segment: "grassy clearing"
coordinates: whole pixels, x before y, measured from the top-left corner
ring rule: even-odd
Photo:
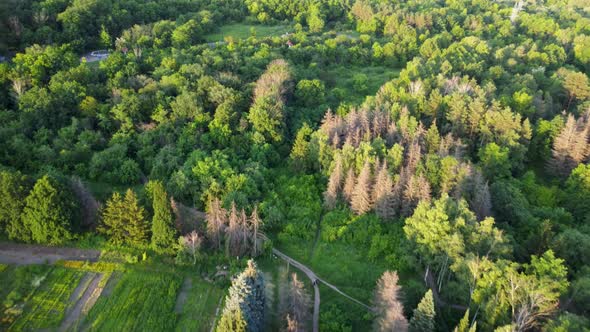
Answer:
[[[356,66],[336,66],[327,68],[320,73],[319,78],[325,82],[328,93],[328,102],[345,102],[358,104],[363,102],[366,96],[374,95],[383,84],[399,76],[400,69],[394,69],[383,66],[368,66],[364,67]]]
[[[311,250],[314,241],[299,241],[295,243],[282,243],[279,249],[293,258],[308,266],[319,276],[334,285],[347,294],[366,304],[370,305],[374,287],[377,280],[386,268],[377,262],[368,261],[363,251],[357,249],[350,245],[342,243],[326,243],[319,240],[312,255]],[[347,312],[346,316],[353,330],[370,330],[371,321],[366,309],[354,303],[327,287],[320,286],[322,308],[321,312],[322,316],[333,306],[343,312]],[[320,322],[326,319],[321,318]]]
[[[231,36],[235,39],[248,39],[251,35],[251,29],[254,28],[257,39],[266,37],[279,36],[290,31],[288,27],[280,25],[275,26],[255,25],[240,23],[236,23],[232,24],[221,26],[218,31],[205,36],[205,41],[212,42],[223,41],[225,37]]]
[[[179,276],[171,274],[143,273],[128,270],[122,277],[111,294],[107,296],[101,296],[86,317],[86,328],[91,331],[169,331],[175,328],[176,322],[176,317],[174,313],[174,308],[178,291],[182,280]]]
[[[178,322],[176,326],[176,331],[188,332],[189,331],[201,331],[205,332],[210,331],[211,326],[215,320],[215,312],[220,300],[225,293],[223,289],[199,279],[192,277],[192,286],[188,292],[186,301],[178,318]]]
[[[30,299],[27,301],[22,314],[9,329],[17,331],[26,330],[46,329],[58,327],[63,318],[68,305],[70,297],[84,274],[84,272],[55,267],[51,271],[47,276],[42,285],[34,291]],[[42,281],[38,279],[33,281],[33,286],[37,283]]]

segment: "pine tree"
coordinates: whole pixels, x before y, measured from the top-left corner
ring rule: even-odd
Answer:
[[[470,328],[469,315],[469,309],[467,309],[464,316],[463,317],[453,331],[454,332],[475,332],[476,330],[476,324],[473,324]]]
[[[64,188],[55,181],[46,175],[42,178],[38,180],[25,200],[25,206],[21,216],[23,225],[31,233],[31,238],[34,242],[53,245],[62,243],[72,238],[72,226],[71,224],[73,207],[67,202],[72,200],[64,195]]]
[[[225,328],[235,326],[235,321],[239,322],[242,318],[246,323],[246,331],[261,331],[263,327],[265,308],[264,280],[256,265],[253,260],[249,260],[246,269],[233,280],[225,301],[225,307],[222,316],[227,316],[223,324],[218,324],[218,331],[232,331]],[[240,311],[242,315],[239,315]],[[224,329],[220,330],[220,327]]]
[[[311,299],[309,295],[306,291],[303,282],[297,279],[297,274],[293,273],[291,277],[291,281],[289,285],[287,302],[286,315],[287,329],[288,331],[301,332],[305,330],[306,322],[309,321],[309,315],[311,303]]]
[[[26,184],[26,178],[18,172],[13,173],[6,171],[0,171],[0,232],[5,231],[9,238],[26,242],[30,242],[31,238],[30,231],[25,227],[21,218],[21,214],[25,205],[25,200],[28,190]]]
[[[330,210],[334,208],[337,202],[339,192],[342,184],[343,170],[341,158],[338,155],[335,159],[334,167],[330,175],[327,188],[324,194],[324,205]]]
[[[250,239],[250,229],[248,226],[248,218],[246,214],[244,209],[241,209],[240,214],[240,219],[239,217],[240,223],[239,223],[240,245],[240,250],[241,254],[240,255],[245,253],[247,250],[249,245]]]
[[[343,194],[347,202],[351,202],[352,198],[352,195],[354,191],[356,181],[356,177],[355,172],[352,166],[348,169],[343,189]]]
[[[401,288],[398,284],[399,279],[397,273],[398,272],[385,271],[377,283],[374,298],[374,304],[377,315],[374,328],[377,331],[398,331],[403,332],[408,330],[408,321],[404,315],[403,308],[401,301]]]
[[[125,229],[128,238],[127,239],[130,244],[138,245],[142,245],[146,243],[148,238],[148,232],[149,226],[145,219],[146,214],[144,208],[140,206],[135,193],[131,189],[127,189],[123,202],[125,209],[125,216],[126,220]]]
[[[227,217],[227,211],[221,206],[221,202],[218,198],[214,198],[209,204],[208,208],[208,212],[206,217],[207,223],[207,235],[212,245],[216,249],[221,249],[221,242],[225,228]]]
[[[261,221],[258,215],[257,209],[256,205],[252,212],[249,221],[249,225],[250,223],[252,230],[252,234],[253,244],[252,253],[253,257],[256,257],[258,254],[258,234],[261,223]]]
[[[435,310],[433,296],[431,290],[428,290],[414,311],[413,315],[410,321],[409,327],[409,331],[414,332],[430,332],[434,331],[435,326],[434,322],[435,314]]]
[[[102,211],[101,216],[101,222],[97,228],[98,232],[107,236],[112,243],[119,245],[125,241],[126,235],[124,228],[125,224],[123,198],[118,192],[114,192],[110,199],[106,203],[106,205]]]
[[[351,205],[352,210],[356,213],[360,215],[368,212],[371,208],[371,199],[370,195],[371,185],[371,170],[370,165],[368,161],[366,161],[363,166],[356,183],[354,190],[352,194]]]
[[[491,212],[492,207],[491,196],[488,184],[485,180],[483,176],[480,171],[475,171],[475,173],[473,176],[473,188],[472,199],[470,200],[470,204],[471,208],[476,215],[479,220],[484,220],[486,217],[491,216]]]
[[[172,249],[175,243],[176,231],[174,228],[172,212],[167,195],[167,194],[161,181],[155,181],[148,184],[151,190],[151,194],[153,202],[153,207],[154,215],[152,221],[152,234],[151,243],[153,248],[157,251],[163,252]]]
[[[373,188],[373,201],[375,205],[375,211],[381,219],[386,220],[393,218],[395,212],[393,206],[392,198],[393,192],[393,185],[391,177],[388,171],[387,163],[383,161],[383,163],[377,174]]]
[[[421,175],[412,175],[406,185],[403,194],[402,208],[401,212],[403,216],[407,216],[411,215],[416,207],[420,201],[424,200],[428,201],[431,197],[430,185],[426,179]]]
[[[124,243],[135,244],[142,244],[146,242],[148,226],[145,220],[145,213],[143,208],[139,206],[136,196],[132,190],[128,189],[124,198],[117,192],[113,193],[112,197],[107,202],[105,207],[102,212],[101,221],[98,228],[99,232],[106,235],[112,243],[119,245]]]
[[[304,171],[311,166],[310,158],[309,145],[310,147],[309,139],[314,130],[305,122],[303,126],[298,130],[293,147],[291,151],[290,157],[293,167],[298,171]]]
[[[246,326],[246,322],[240,309],[239,309],[228,311],[224,311],[220,319],[216,328],[216,332],[247,332]]]
[[[228,220],[228,226],[225,230],[226,234],[226,250],[228,257],[233,257],[242,255],[242,248],[243,244],[242,242],[243,236],[242,231],[240,214],[236,207],[235,202],[232,202],[231,208]]]
[[[438,129],[436,125],[436,121],[434,121],[431,125],[427,132],[426,131],[425,138],[426,148],[428,153],[436,153],[439,147],[441,139],[439,133]]]
[[[589,128],[590,124],[583,117],[576,121],[573,115],[570,114],[565,125],[553,142],[552,158],[548,163],[548,168],[552,173],[562,177],[567,177],[576,166],[587,158],[590,152],[588,144]]]

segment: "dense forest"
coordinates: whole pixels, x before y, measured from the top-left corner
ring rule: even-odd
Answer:
[[[217,325],[217,331],[311,330],[311,292],[295,274],[289,277],[278,325],[268,325],[265,275],[255,262],[276,247],[311,267],[318,275],[371,306],[369,311],[322,289],[320,331],[590,331],[590,1],[586,0],[327,0],[4,0],[0,2],[0,232],[2,241],[54,246],[102,248],[160,259],[154,269],[177,265],[192,268],[228,264],[234,273]],[[108,49],[108,55],[97,58],[89,52]],[[174,282],[158,280],[166,288]]]

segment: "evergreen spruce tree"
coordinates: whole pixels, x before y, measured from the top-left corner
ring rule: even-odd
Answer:
[[[106,205],[102,211],[101,216],[101,221],[97,229],[101,233],[107,236],[112,243],[119,245],[124,242],[126,237],[124,224],[125,225],[123,198],[118,192],[114,192],[110,199],[106,203]]]
[[[216,328],[216,332],[246,332],[246,322],[240,309],[239,308],[236,310],[224,311],[220,319]]]
[[[215,198],[209,202],[208,208],[206,220],[207,220],[207,235],[212,245],[216,249],[221,249],[221,243],[227,220],[227,212],[221,205],[219,198]]]
[[[123,203],[126,209],[126,220],[125,229],[127,233],[129,243],[137,245],[145,244],[147,242],[149,225],[145,222],[145,216],[146,214],[144,208],[140,206],[135,193],[130,189],[128,189],[124,198]]]
[[[408,331],[408,322],[404,315],[403,308],[401,301],[401,288],[398,284],[399,279],[396,271],[385,271],[378,281],[375,291],[373,303],[375,308],[375,312],[377,316],[374,322],[374,331],[397,331],[401,332]]]
[[[228,257],[232,257],[239,256],[241,253],[242,244],[241,242],[242,236],[241,232],[240,215],[235,205],[235,202],[232,202],[231,208],[228,219],[228,227],[225,228],[226,236],[226,252]]]
[[[291,277],[291,281],[289,285],[286,308],[287,312],[285,316],[287,330],[295,332],[305,331],[306,322],[310,320],[310,307],[312,302],[310,296],[306,291],[303,282],[297,279],[297,274],[293,273]]]
[[[68,198],[64,196],[65,189],[60,186],[57,182],[46,175],[37,181],[25,201],[25,205],[22,216],[22,220],[24,227],[30,231],[32,241],[39,243],[55,245],[60,244],[72,238],[71,226],[73,211],[73,207],[67,202],[72,202]]]
[[[124,198],[117,192],[113,193],[112,197],[107,202],[106,206],[102,212],[102,216],[98,231],[106,235],[112,243],[119,245],[125,242],[131,244],[143,244],[147,241],[148,226],[145,220],[145,211],[138,203],[135,193],[130,189],[128,189]]]
[[[434,322],[435,314],[435,310],[433,296],[431,290],[428,290],[414,311],[413,315],[410,321],[409,330],[411,332],[429,332],[434,331],[435,326]]]
[[[355,172],[352,166],[347,170],[347,175],[345,179],[343,190],[343,194],[348,203],[352,200],[352,196],[355,186],[356,179]]]
[[[259,244],[258,239],[259,229],[262,222],[259,216],[257,211],[257,207],[255,206],[253,210],[249,219],[249,223],[251,228],[252,228],[252,240],[253,244],[252,245],[252,256],[255,257],[258,255],[258,246]]]
[[[25,184],[25,177],[18,172],[14,173],[6,171],[0,171],[0,232],[5,231],[9,238],[11,239],[29,242],[31,238],[29,230],[24,226],[21,218],[21,214],[24,208],[25,199],[28,191]]]
[[[352,194],[351,207],[353,211],[360,215],[369,211],[372,205],[370,193],[371,187],[371,170],[369,162],[365,162],[360,174],[357,180],[354,190]]]
[[[463,317],[453,331],[454,332],[475,332],[476,330],[476,324],[473,324],[470,328],[469,313],[469,309],[467,309],[464,316]]]
[[[246,331],[261,331],[263,327],[265,307],[264,280],[255,263],[253,260],[249,260],[246,269],[232,281],[232,286],[230,287],[228,296],[226,298],[225,307],[221,318],[225,320],[222,325],[220,320],[217,331],[229,331],[223,329],[229,326],[236,326],[242,318],[246,323]],[[237,314],[241,312],[241,315]]]
[[[393,191],[393,182],[388,172],[387,162],[383,162],[383,163],[376,176],[372,194],[375,207],[375,211],[380,218],[384,220],[390,219],[394,217],[395,213],[392,201]]]
[[[333,209],[337,202],[339,192],[342,184],[343,172],[342,162],[340,157],[336,156],[335,160],[335,164],[333,169],[330,175],[326,191],[324,193],[324,205],[329,209]]]
[[[151,227],[152,233],[151,244],[154,249],[161,252],[172,249],[176,241],[176,231],[173,224],[173,218],[171,209],[167,194],[161,181],[154,181],[147,185],[150,187],[153,203],[153,210],[154,214]]]

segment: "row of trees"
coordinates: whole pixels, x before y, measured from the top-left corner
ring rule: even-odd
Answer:
[[[53,177],[46,175],[39,179],[30,188],[30,181],[19,172],[1,171],[0,176],[0,191],[1,195],[0,218],[0,227],[11,239],[28,242],[57,245],[73,239],[75,232],[80,229],[78,224],[76,199],[69,188]]]
[[[253,209],[249,218],[242,208],[239,212],[234,201],[231,203],[231,207],[229,211],[223,208],[219,199],[215,198],[209,203],[207,214],[207,236],[213,248],[218,250],[222,249],[222,241],[225,242],[225,249],[228,257],[237,256],[242,256],[249,253],[252,256],[256,256],[261,252],[262,242],[259,237],[262,221],[258,215],[257,208]]]

